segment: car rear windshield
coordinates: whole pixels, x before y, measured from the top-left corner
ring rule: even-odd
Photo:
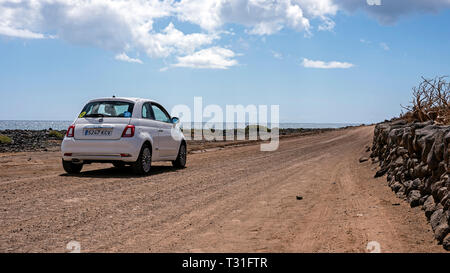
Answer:
[[[94,101],[96,102],[91,102],[86,105],[83,109],[79,116],[80,118],[87,117],[123,117],[127,118],[131,117],[133,111],[134,103],[119,101]]]

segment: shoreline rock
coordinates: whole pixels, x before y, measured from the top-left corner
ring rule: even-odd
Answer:
[[[57,137],[53,132],[58,132],[64,136],[66,132],[65,130],[51,130],[51,128],[47,130],[0,130],[0,135],[5,135],[12,139],[12,143],[0,143],[0,153],[11,152],[38,151],[44,151],[50,148],[60,146],[61,138]]]

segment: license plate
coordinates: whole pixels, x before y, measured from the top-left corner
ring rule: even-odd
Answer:
[[[87,129],[84,131],[84,135],[87,136],[111,136],[112,134],[112,130],[110,129]]]

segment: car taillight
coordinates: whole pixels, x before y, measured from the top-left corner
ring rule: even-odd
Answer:
[[[122,137],[133,137],[135,132],[135,126],[133,125],[127,125],[124,130],[122,134]]]
[[[71,127],[70,125],[66,133],[66,137],[74,137],[74,135],[75,125],[71,125]]]

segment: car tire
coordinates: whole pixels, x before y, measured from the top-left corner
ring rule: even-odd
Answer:
[[[77,174],[81,172],[83,165],[84,164],[76,164],[70,161],[68,161],[62,160],[62,164],[65,171],[69,174]]]
[[[178,154],[176,160],[172,161],[172,165],[176,168],[184,168],[186,164],[187,158],[187,148],[185,143],[183,142],[180,146]]]
[[[145,144],[141,149],[139,156],[136,162],[135,162],[131,165],[134,173],[138,175],[146,175],[150,173],[151,168],[152,154],[152,150],[150,146],[150,145]]]
[[[125,163],[120,161],[116,161],[118,162],[114,162],[112,163],[115,168],[117,168],[121,169],[125,167]]]

